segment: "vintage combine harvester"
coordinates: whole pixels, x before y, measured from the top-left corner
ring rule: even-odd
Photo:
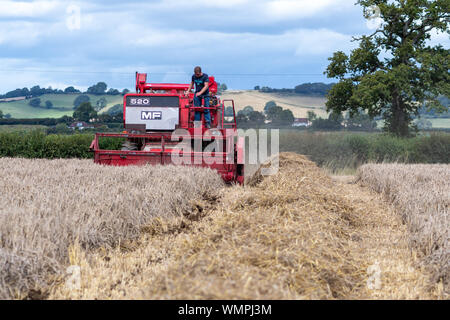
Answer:
[[[213,76],[209,78],[211,129],[206,128],[203,115],[204,107],[194,107],[193,102],[194,94],[190,92],[186,96],[185,91],[189,88],[189,84],[157,84],[147,83],[147,73],[136,73],[136,93],[129,93],[124,96],[123,106],[124,124],[124,132],[115,134],[105,133],[97,133],[90,147],[94,154],[95,163],[120,166],[145,164],[178,165],[189,165],[207,167],[217,170],[225,182],[244,184],[244,139],[237,136],[236,120],[233,100],[221,100],[217,95],[217,84]],[[125,141],[121,150],[103,150],[99,148],[99,140],[104,137],[121,138]],[[200,112],[202,121],[194,122],[194,112]],[[233,114],[225,112],[226,104],[230,104]]]

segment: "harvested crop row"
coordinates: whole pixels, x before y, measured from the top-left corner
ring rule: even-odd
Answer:
[[[434,282],[443,282],[446,293],[450,295],[450,169],[450,165],[415,165],[389,164],[375,165],[371,164],[360,167],[358,175],[360,182],[385,195],[397,208],[404,222],[408,225],[410,233],[410,246],[422,253],[423,261],[428,268],[432,270]]]
[[[69,261],[68,250],[71,245],[77,243],[86,250],[101,247],[112,247],[124,240],[136,239],[140,234],[141,230],[156,217],[179,218],[190,211],[193,201],[207,197],[215,197],[223,184],[219,176],[212,170],[198,168],[145,166],[117,167],[99,166],[88,160],[35,160],[2,158],[0,162],[0,200],[2,204],[0,211],[0,298],[19,298],[34,290],[44,291],[54,279],[63,272]]]
[[[117,250],[87,254],[79,249],[74,255],[74,263],[80,266],[82,271],[80,290],[72,290],[64,285],[56,287],[49,298],[54,299],[292,299],[334,299],[393,298],[410,299],[436,297],[435,292],[426,292],[428,278],[415,268],[406,237],[407,231],[401,220],[381,199],[377,193],[354,184],[336,183],[312,162],[297,154],[281,153],[279,172],[272,176],[263,177],[256,174],[245,187],[228,187],[216,207],[203,210],[201,219],[185,229],[172,224],[172,232],[158,232],[160,226],[167,228],[167,224],[157,225],[144,234],[133,251]]]

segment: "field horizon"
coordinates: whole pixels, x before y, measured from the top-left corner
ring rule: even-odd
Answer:
[[[285,109],[290,109],[296,118],[307,118],[307,111],[313,111],[318,116],[324,118],[328,117],[325,104],[327,100],[325,97],[310,95],[304,95],[292,93],[272,93],[262,92],[255,90],[227,90],[220,95],[222,100],[233,99],[235,103],[236,112],[243,109],[247,106],[252,106],[255,111],[263,112],[265,104],[270,101],[274,101],[279,106]],[[0,109],[4,114],[9,114],[14,118],[26,119],[33,118],[59,118],[63,116],[72,116],[73,112],[73,103],[76,97],[83,93],[66,93],[62,94],[47,94],[37,97],[41,99],[41,104],[44,105],[47,100],[52,102],[53,106],[51,109],[39,108],[32,107],[28,104],[31,99],[17,101],[3,102],[0,103]],[[102,113],[106,112],[115,105],[123,103],[123,95],[99,95],[87,94],[90,98],[91,105],[95,106],[96,101],[102,98],[106,99],[107,103],[105,107],[97,112]],[[425,118],[432,123],[432,128],[439,129],[450,129],[450,118]],[[377,128],[381,128],[383,124],[383,120],[377,120]]]
[[[265,104],[270,101],[275,101],[280,107],[291,109],[295,117],[306,117],[307,111],[313,111],[320,116],[326,116],[325,106],[326,98],[314,96],[294,94],[270,93],[265,93],[252,90],[231,90],[225,92],[220,95],[223,100],[228,99],[234,99],[235,103],[236,111],[241,110],[250,105],[257,111],[263,111]],[[72,115],[73,111],[73,103],[76,97],[84,93],[67,93],[62,94],[45,94],[35,98],[40,98],[43,106],[47,100],[52,102],[53,106],[51,109],[39,108],[32,107],[28,103],[32,98],[23,100],[6,102],[0,103],[0,110],[5,114],[10,114],[14,118],[46,118],[44,117],[57,118],[66,115]],[[105,112],[114,105],[123,103],[123,95],[98,95],[86,94],[90,97],[90,101],[93,107],[98,99],[105,98],[108,104],[98,112],[101,113]]]

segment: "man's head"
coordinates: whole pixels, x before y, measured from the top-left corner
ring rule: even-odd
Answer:
[[[196,66],[194,69],[194,73],[196,77],[200,77],[202,75],[202,71],[200,66]]]

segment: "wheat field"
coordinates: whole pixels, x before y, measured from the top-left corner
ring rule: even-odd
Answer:
[[[40,160],[1,158],[0,163],[0,201],[2,205],[0,212],[0,299],[17,298],[24,298],[31,292],[43,292],[63,275],[65,268],[69,263],[69,248],[75,244],[88,251],[97,248],[112,248],[122,241],[137,239],[144,227],[156,218],[179,219],[189,213],[194,202],[205,197],[215,197],[223,184],[219,175],[208,169],[169,166],[165,167],[156,166],[111,167],[94,164],[91,160]]]
[[[358,179],[362,185],[366,185],[385,196],[396,208],[402,219],[408,227],[410,246],[418,251],[423,259],[423,264],[433,273],[433,281],[437,283],[441,282],[447,294],[450,294],[450,165],[439,164],[433,165],[416,164],[412,165],[398,164],[369,164],[361,167],[358,172]]]
[[[293,113],[295,117],[307,118],[307,111],[312,111],[321,117],[327,117],[328,114],[325,107],[326,99],[325,97],[318,97],[294,95],[287,95],[272,93],[267,93],[251,90],[244,91],[240,90],[238,91],[226,91],[221,94],[221,99],[233,99],[237,108],[236,112],[247,106],[252,106],[255,111],[263,111],[266,103],[270,101],[275,101],[277,105],[285,109],[290,109]]]
[[[79,248],[73,252],[72,263],[81,267],[82,273],[80,288],[75,291],[63,285],[54,287],[48,299],[431,299],[444,297],[439,288],[429,281],[429,274],[417,267],[417,262],[408,245],[407,228],[378,193],[354,183],[343,183],[334,180],[305,157],[292,153],[281,153],[280,158],[280,169],[275,175],[262,177],[259,170],[249,179],[247,186],[227,187],[216,202],[199,204],[202,209],[198,219],[186,227],[185,223],[161,221],[148,227],[136,244],[127,248],[89,253]],[[379,267],[380,279],[376,278],[376,271]]]
[[[276,174],[263,177],[259,169],[248,178],[246,186],[225,186],[218,175],[212,170],[199,168],[146,166],[138,167],[109,167],[97,165],[88,160],[50,160],[0,159],[0,198],[3,205],[0,213],[0,299],[336,299],[444,299],[449,297],[438,278],[445,274],[448,263],[448,242],[442,241],[448,228],[448,188],[448,166],[406,167],[402,177],[398,167],[364,166],[359,175],[359,184],[351,179],[333,179],[305,157],[294,153],[280,153],[279,159],[280,168]],[[66,270],[70,265],[81,269],[79,288],[68,287]],[[422,198],[414,196],[408,188],[416,190],[419,185],[424,187]],[[424,202],[430,209],[424,217],[417,210]],[[392,205],[385,201],[380,191],[392,196]],[[408,178],[408,171],[425,173]],[[394,182],[404,181],[403,189],[396,188]],[[398,194],[407,195],[409,200],[401,200]],[[437,215],[431,208],[444,209]],[[386,177],[393,177],[389,185],[384,181]],[[429,182],[436,193],[430,194]],[[405,211],[400,203],[409,205]],[[395,212],[407,212],[403,217]]]

